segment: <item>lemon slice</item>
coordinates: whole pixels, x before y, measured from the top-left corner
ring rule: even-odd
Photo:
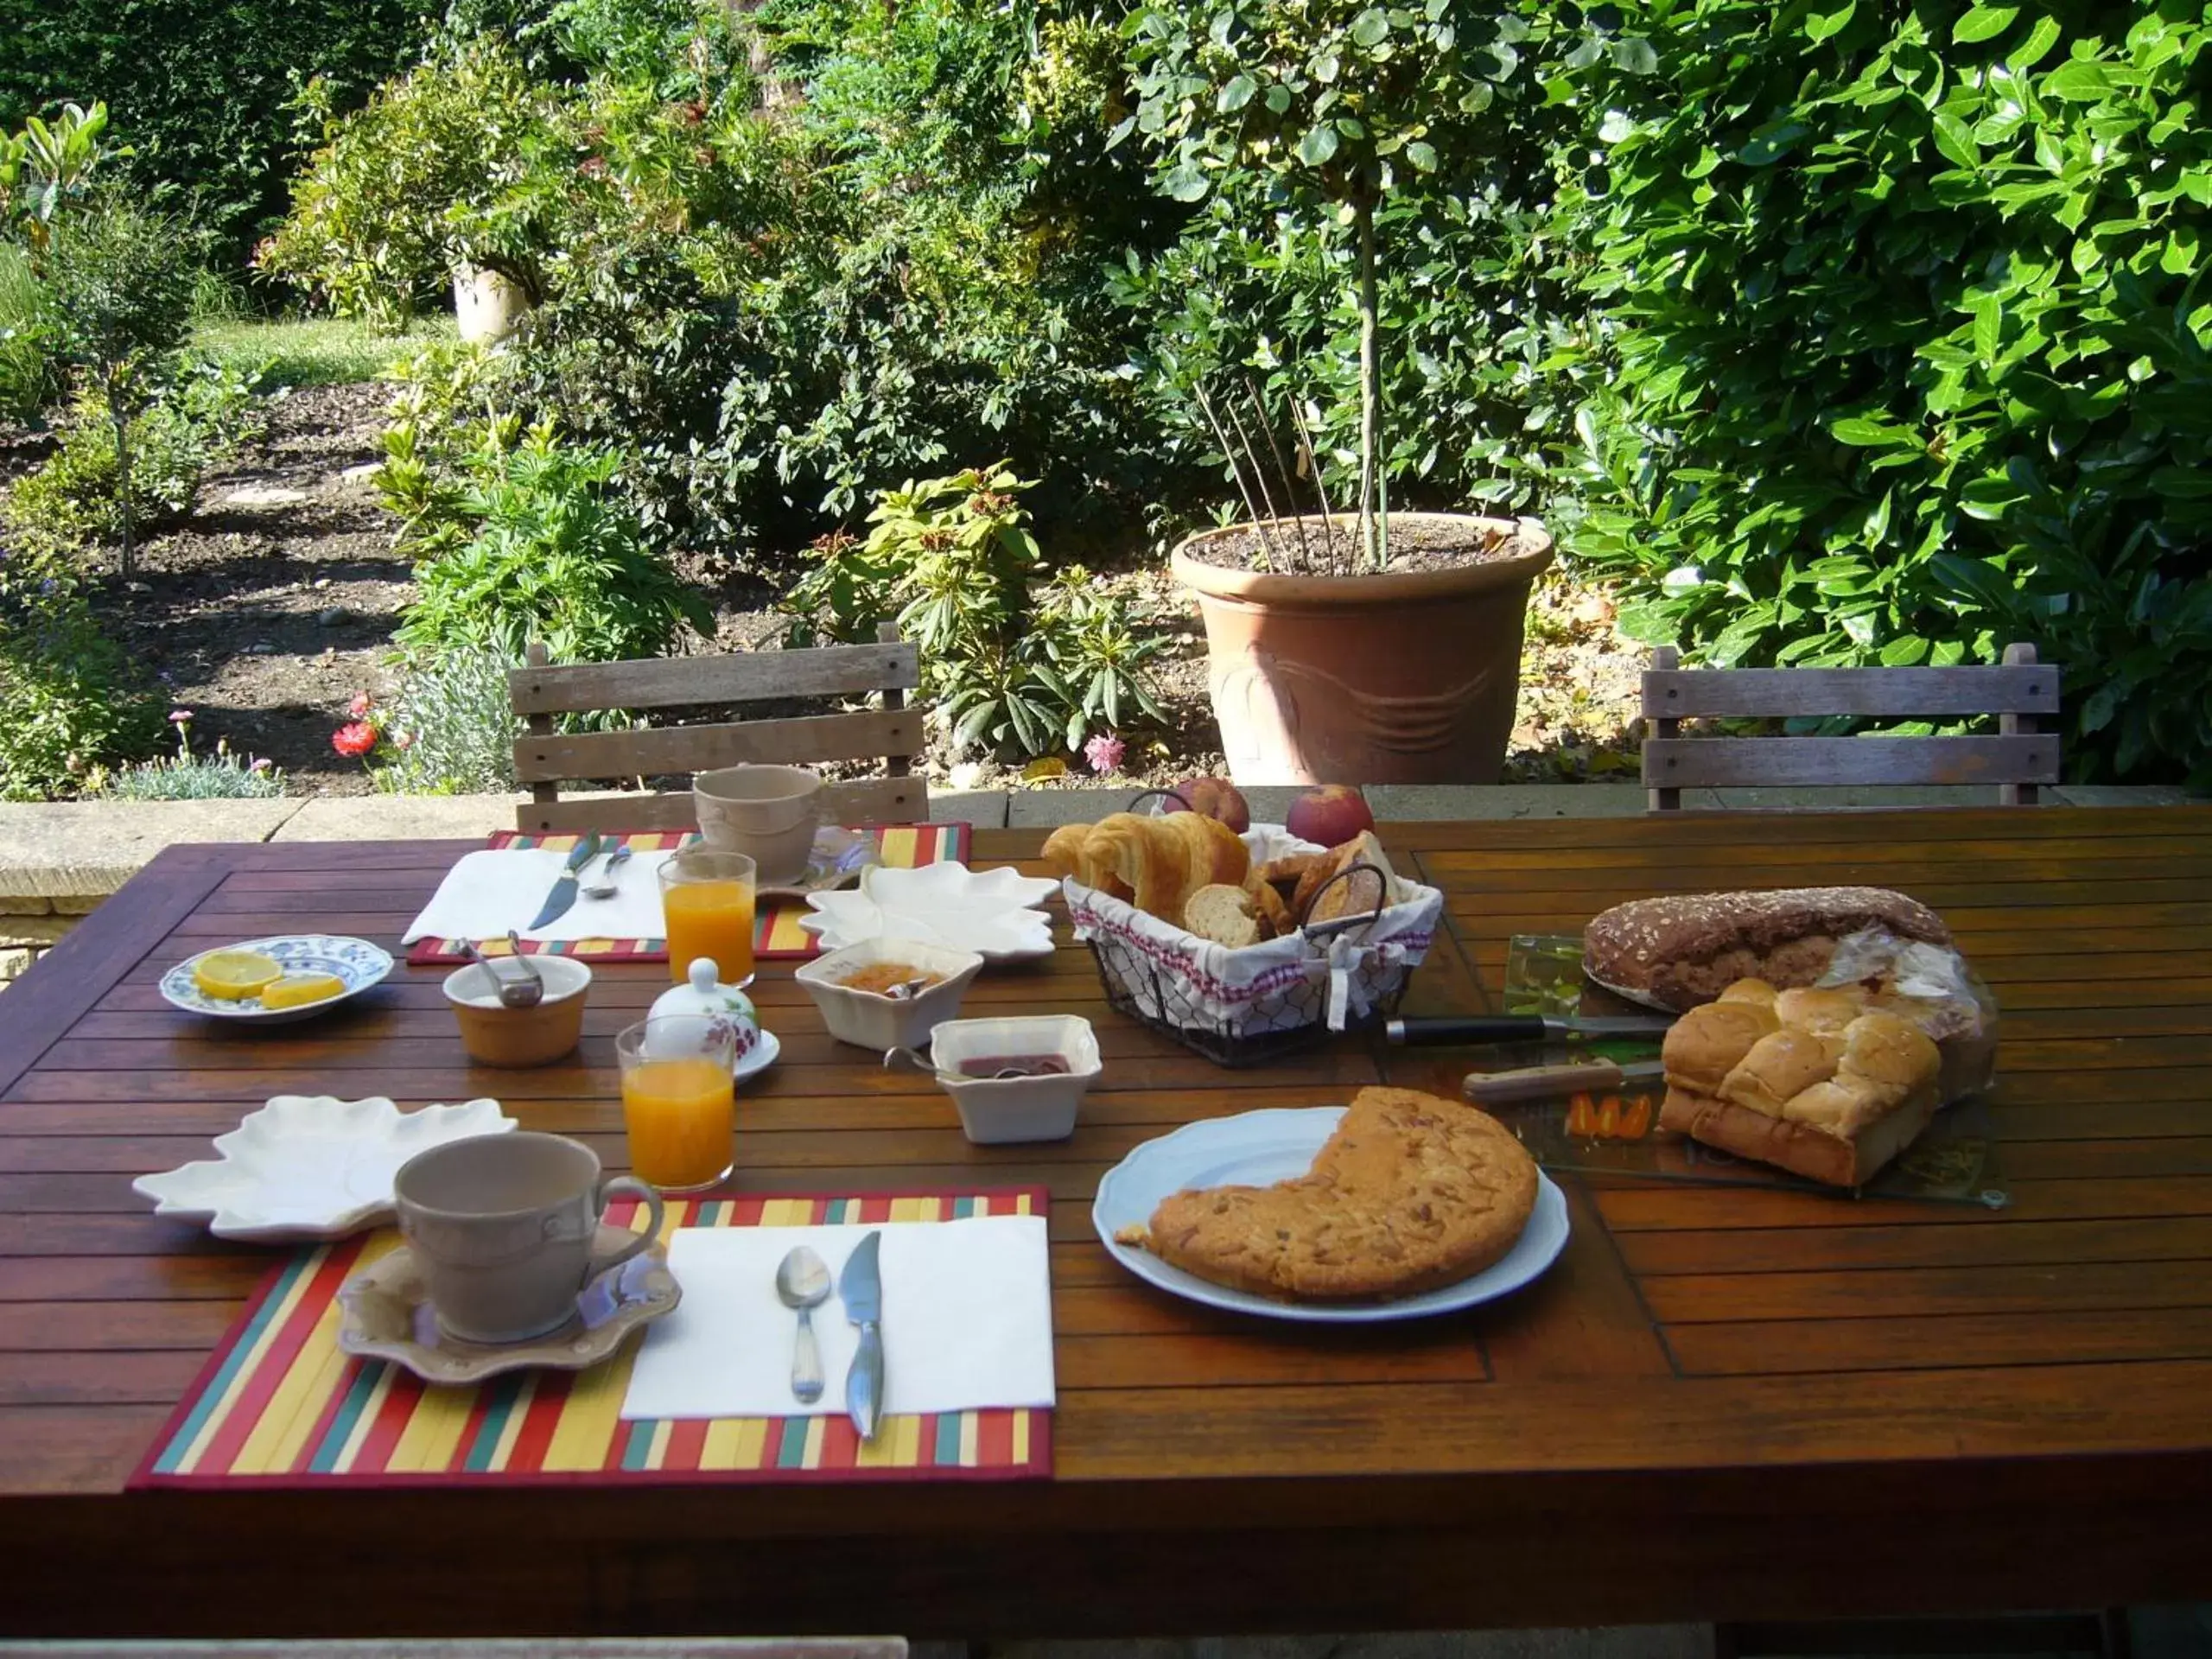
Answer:
[[[259,998],[264,1009],[274,1010],[289,1008],[317,1002],[344,994],[345,982],[334,976],[315,971],[284,975],[262,987]]]
[[[283,973],[280,963],[257,952],[241,950],[219,950],[209,954],[194,965],[193,976],[195,985],[205,995],[219,1000],[238,1001],[252,997]]]

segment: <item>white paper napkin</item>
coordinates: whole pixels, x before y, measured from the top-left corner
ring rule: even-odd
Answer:
[[[431,899],[403,935],[404,944],[427,938],[475,940],[502,939],[511,927],[526,939],[551,942],[661,938],[665,931],[658,881],[658,868],[674,854],[666,851],[635,852],[616,874],[617,894],[601,901],[578,894],[565,912],[540,928],[524,925],[538,912],[566,864],[568,850],[531,848],[478,850],[466,855],[448,872]],[[584,872],[585,883],[599,880],[606,861],[595,858]]]
[[[882,1225],[881,1256],[886,1414],[924,1414],[988,1408],[1049,1407],[1055,1402],[1046,1227],[1044,1217],[1010,1216]],[[787,1251],[810,1243],[836,1277],[869,1225],[683,1228],[671,1236],[668,1262],[683,1293],[677,1309],[647,1327],[620,1414],[624,1420],[836,1414],[844,1412],[844,1383],[859,1336],[835,1290],[813,1313],[827,1386],[811,1408],[795,1401],[789,1388],[797,1318],[776,1296],[773,1274]]]

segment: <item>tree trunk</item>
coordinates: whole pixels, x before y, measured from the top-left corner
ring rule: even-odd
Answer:
[[[1383,532],[1378,511],[1382,435],[1377,284],[1374,198],[1364,191],[1354,205],[1358,241],[1359,274],[1357,299],[1361,382],[1360,462],[1357,513],[1358,532],[1362,555],[1370,568],[1381,568]]]
[[[130,481],[130,455],[128,445],[127,421],[121,393],[115,377],[107,378],[106,391],[110,416],[115,436],[117,464],[117,485],[121,529],[120,571],[126,582],[134,574],[135,550],[134,504]]]

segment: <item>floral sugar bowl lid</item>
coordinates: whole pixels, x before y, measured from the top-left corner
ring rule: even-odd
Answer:
[[[649,1019],[705,1016],[719,1026],[727,1025],[735,1030],[734,1058],[741,1068],[762,1040],[755,1006],[743,988],[718,982],[718,965],[711,957],[694,959],[687,968],[687,983],[676,986],[658,997],[649,1010]]]

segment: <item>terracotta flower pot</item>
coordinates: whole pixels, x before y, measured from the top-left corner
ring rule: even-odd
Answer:
[[[1402,512],[1391,524],[1440,531],[1463,525],[1469,539],[1509,538],[1494,556],[1456,569],[1348,576],[1262,573],[1206,564],[1191,550],[1249,529],[1235,525],[1189,537],[1172,556],[1173,574],[1197,594],[1208,636],[1211,697],[1232,779],[1240,785],[1493,782],[1500,771],[1515,715],[1524,618],[1531,583],[1553,559],[1553,541],[1538,521]]]

